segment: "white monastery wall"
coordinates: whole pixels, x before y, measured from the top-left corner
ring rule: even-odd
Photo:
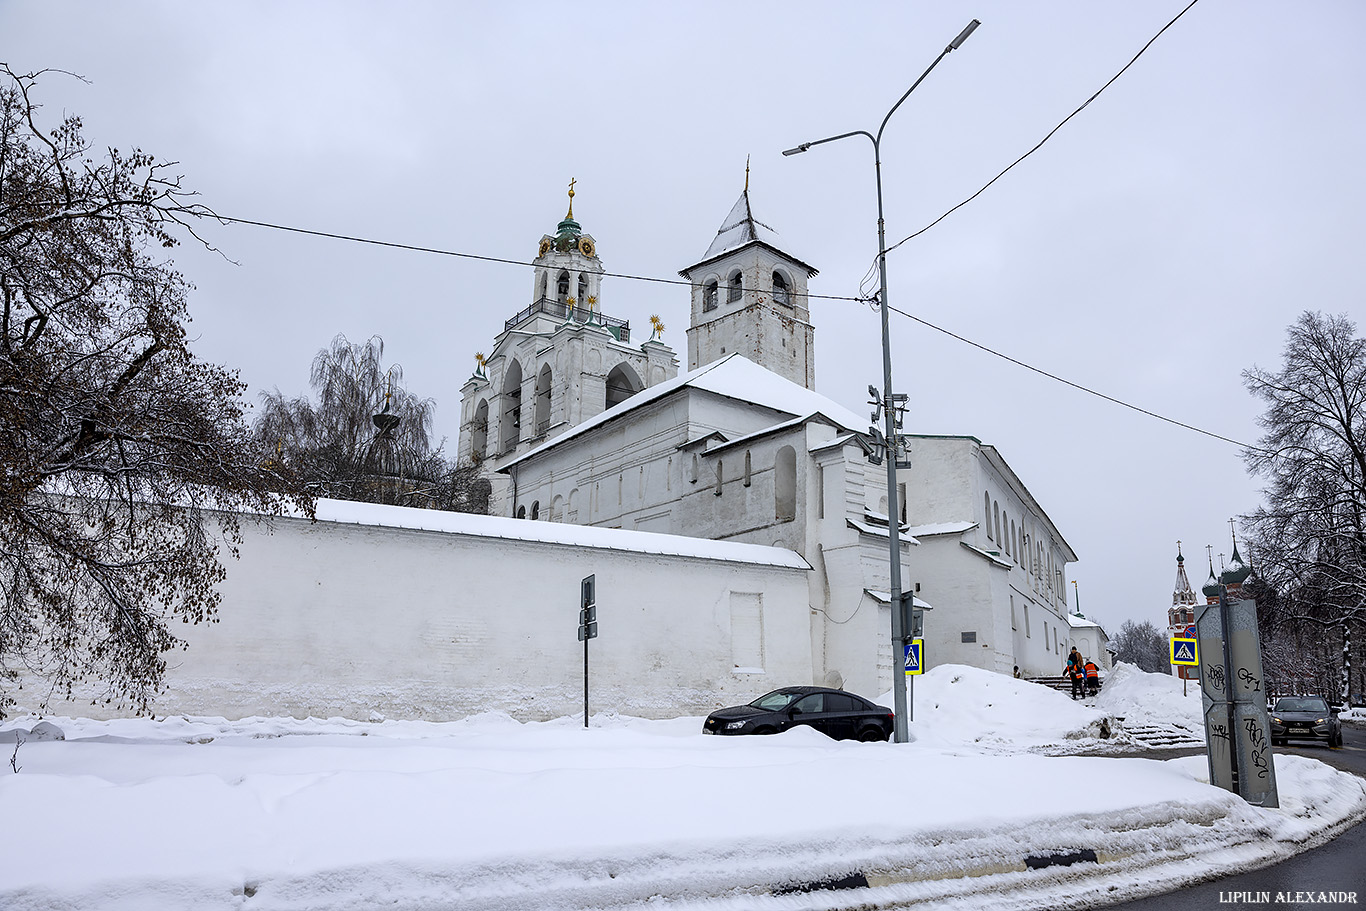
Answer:
[[[191,648],[169,654],[168,691],[153,704],[155,713],[237,717],[268,715],[454,719],[484,711],[505,711],[522,720],[550,719],[583,711],[583,646],[576,637],[582,577],[596,574],[600,636],[590,643],[590,710],[667,718],[746,701],[780,685],[809,683],[813,677],[806,563],[789,551],[638,533],[321,500],[320,512],[340,515],[348,521],[275,520],[272,527],[246,525],[240,562],[228,563],[219,623],[181,629]],[[448,525],[461,530],[430,530],[370,524],[385,520]],[[93,706],[53,706],[54,712],[99,713]]]

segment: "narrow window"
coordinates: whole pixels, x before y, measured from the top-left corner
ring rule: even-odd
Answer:
[[[569,295],[570,277],[568,271],[562,271],[557,278],[557,300],[562,303],[566,301]]]
[[[716,465],[716,481],[714,493],[717,496],[721,496],[723,492],[722,488],[723,482],[723,467],[722,460],[718,459]]]
[[[824,466],[817,466],[816,471],[817,499],[818,515],[817,517],[821,519],[825,518],[825,501]]]
[[[588,279],[586,275],[580,274],[578,282],[578,288],[577,301],[586,307],[588,304],[589,291],[588,290]]]
[[[1023,614],[1025,626],[1026,637],[1031,639],[1031,630],[1029,616],[1029,605],[1026,603],[1023,607]]]
[[[689,474],[689,482],[693,484],[697,483],[699,476],[699,456],[696,454],[692,454],[691,466]]]
[[[775,517],[777,521],[791,521],[795,519],[796,503],[796,456],[794,448],[790,446],[783,446],[777,452],[775,466]]]
[[[719,296],[719,287],[717,281],[713,280],[706,283],[703,292],[703,306],[702,308],[704,312],[717,309]]]
[[[539,501],[533,501],[531,509],[530,517],[533,521],[539,519]]]
[[[908,520],[907,491],[905,483],[898,483],[898,507],[899,523],[906,524]]]
[[[999,510],[998,505],[993,501],[993,519],[995,530],[995,540],[999,543],[1001,540],[1001,528]]]
[[[743,487],[751,487],[752,461],[751,453],[748,449],[745,454]]]
[[[991,506],[991,500],[988,492],[984,492],[984,515],[983,524],[985,528],[988,539],[992,539]]]
[[[1015,602],[1013,595],[1012,594],[1010,597],[1010,607],[1011,615],[1012,631],[1017,629]]]
[[[521,519],[526,519],[526,509],[525,505],[523,505],[518,507],[516,518]]]
[[[728,288],[728,303],[738,302],[742,296],[742,283],[741,274],[737,271],[730,276]]]
[[[1009,556],[1011,551],[1010,538],[1010,522],[1008,517],[1008,513],[1003,510],[1002,515],[1002,528],[1004,536],[1001,542],[1006,555]]]
[[[781,273],[775,271],[772,276],[773,290],[773,297],[775,302],[783,306],[792,307],[790,289],[786,280]]]

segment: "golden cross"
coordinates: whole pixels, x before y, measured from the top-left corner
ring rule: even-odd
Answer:
[[[574,186],[577,180],[572,178],[569,184],[568,197],[569,195],[569,207],[567,216],[567,219],[572,219],[573,215],[572,210],[572,202],[575,194],[574,190]]]

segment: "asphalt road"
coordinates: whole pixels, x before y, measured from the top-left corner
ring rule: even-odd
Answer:
[[[1329,909],[1366,908],[1366,823],[1360,823],[1324,845],[1277,864],[1255,871],[1190,886],[1174,883],[1178,891],[1155,897],[1105,906],[1110,911],[1190,911],[1237,905],[1274,909],[1311,907]],[[1344,724],[1344,747],[1334,750],[1321,745],[1292,742],[1288,746],[1274,748],[1276,752],[1298,754],[1321,760],[1337,768],[1366,778],[1366,728],[1351,724]],[[1319,893],[1354,893],[1348,901],[1318,902]],[[1155,758],[1168,758],[1198,751],[1154,751],[1145,755]]]

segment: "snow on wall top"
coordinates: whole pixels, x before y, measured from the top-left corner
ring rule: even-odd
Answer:
[[[787,549],[762,545],[727,542],[658,533],[565,524],[347,501],[318,499],[316,511],[317,521],[406,529],[652,554],[690,557],[739,563],[805,570],[812,568],[800,555]]]

